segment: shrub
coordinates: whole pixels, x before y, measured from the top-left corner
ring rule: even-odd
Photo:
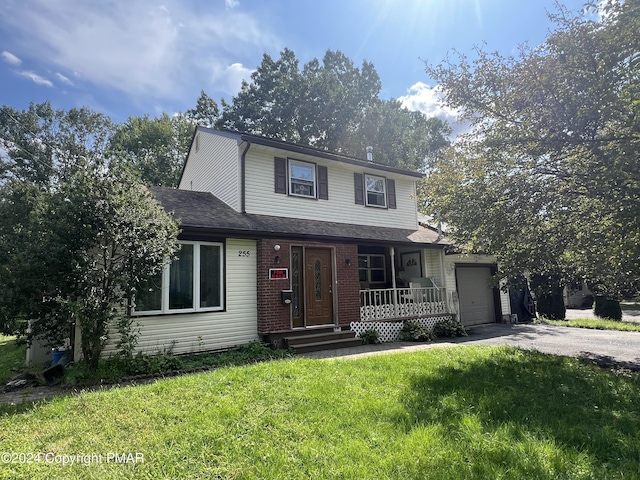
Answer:
[[[433,333],[428,329],[423,326],[417,321],[405,321],[399,335],[400,340],[405,341],[430,341],[434,339]]]
[[[450,318],[446,320],[435,325],[433,329],[433,333],[436,338],[451,337],[458,337],[467,336],[467,333],[463,325],[454,318]]]
[[[539,315],[547,319],[560,320],[564,320],[566,317],[566,308],[564,304],[564,300],[562,294],[557,292],[552,293],[541,294],[536,303],[537,311]]]
[[[381,343],[378,332],[376,330],[372,329],[368,329],[364,331],[358,336],[362,339],[364,345],[365,344],[377,344]]]
[[[622,312],[621,307],[619,301],[610,299],[603,296],[596,295],[594,305],[594,314],[598,317],[603,318],[607,318],[615,320],[622,320]]]

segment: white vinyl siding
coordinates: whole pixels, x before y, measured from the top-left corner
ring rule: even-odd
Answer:
[[[439,249],[423,249],[422,253],[423,261],[423,276],[432,278],[438,287],[446,287],[442,279],[441,255],[443,255],[443,251]]]
[[[257,321],[256,242],[251,240],[227,239],[225,251],[225,311],[218,311],[144,316],[134,317],[134,328],[139,331],[137,350],[147,354],[152,354],[169,350],[177,354],[230,348],[258,340]],[[108,356],[115,353],[118,336],[116,328],[111,328],[109,334],[109,340],[103,355]]]
[[[328,167],[328,200],[311,202],[306,198],[298,198],[294,196],[278,194],[274,192],[274,156],[286,157],[288,153],[272,149],[252,146],[247,155],[246,176],[246,213],[336,222],[396,228],[417,229],[417,212],[415,196],[415,178],[380,171],[383,177],[395,179],[397,209],[369,208],[354,203],[354,172],[364,173],[362,169],[352,165],[324,159],[296,154],[296,159],[309,161]]]
[[[240,211],[240,157],[241,153],[236,139],[220,135],[210,134],[206,132],[198,131],[190,152],[190,157],[187,163],[178,189],[205,192],[210,192],[236,210]]]

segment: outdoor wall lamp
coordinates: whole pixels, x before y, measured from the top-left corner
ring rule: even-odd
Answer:
[[[275,264],[279,264],[280,262],[280,256],[278,255],[277,254],[274,258],[274,260]]]
[[[279,244],[275,244],[277,245],[274,245],[274,249],[277,253],[281,248]]]
[[[347,258],[345,261],[346,265],[350,266],[351,264],[352,263],[350,258]]]

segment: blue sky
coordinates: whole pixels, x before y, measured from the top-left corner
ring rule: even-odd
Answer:
[[[50,100],[56,108],[88,106],[120,123],[130,116],[178,112],[193,107],[202,88],[219,103],[222,97],[229,101],[237,92],[243,78],[248,80],[266,52],[276,59],[285,46],[294,51],[301,65],[314,58],[321,58],[327,49],[341,50],[359,66],[364,59],[373,62],[382,82],[381,98],[400,98],[407,107],[449,119],[453,114],[437,105],[438,89],[424,72],[424,60],[438,64],[452,48],[471,54],[473,46],[486,42],[488,50],[508,55],[524,42],[532,46],[541,44],[552,26],[546,13],[556,11],[553,0],[125,0],[1,0],[0,5],[0,104],[25,110],[31,102]],[[573,10],[580,9],[585,0],[565,0],[564,4]]]

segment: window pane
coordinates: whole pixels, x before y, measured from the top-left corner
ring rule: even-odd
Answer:
[[[384,180],[382,179],[377,178],[367,177],[366,181],[367,185],[367,191],[370,192],[380,193],[384,193]]]
[[[313,182],[314,178],[313,171],[313,166],[308,165],[290,164],[291,179],[305,180]]]
[[[200,245],[200,308],[218,307],[221,306],[221,297],[220,293],[221,289],[220,266],[220,247],[208,245]]]
[[[384,268],[384,257],[382,256],[371,256],[370,259],[370,268]]]
[[[385,200],[384,195],[381,195],[372,193],[368,193],[367,196],[367,201],[368,205],[385,206]]]
[[[368,273],[367,275],[368,270],[364,269],[359,269],[359,281],[363,282],[367,282],[368,280]]]
[[[182,309],[193,308],[193,265],[194,259],[193,255],[194,245],[182,245],[178,255],[178,259],[171,263],[170,269],[169,304],[169,309]]]
[[[158,274],[144,282],[142,282],[136,292],[135,301],[135,312],[154,311],[161,310],[162,304],[162,270]]]
[[[292,180],[291,187],[292,193],[296,195],[314,196],[313,185],[312,183],[310,184],[299,183]]]
[[[361,268],[367,268],[368,266],[367,256],[359,256],[358,259],[358,267]]]
[[[371,282],[384,282],[385,280],[385,271],[383,270],[379,270],[373,269],[369,272],[371,272]]]

